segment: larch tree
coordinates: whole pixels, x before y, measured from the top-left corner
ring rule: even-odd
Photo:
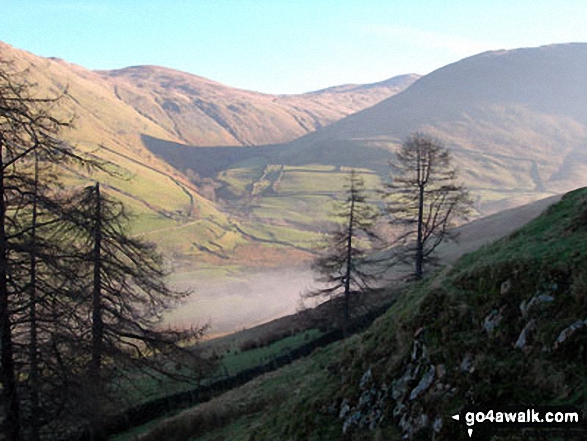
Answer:
[[[326,297],[332,298],[343,297],[343,324],[345,328],[351,317],[351,296],[355,293],[364,292],[370,288],[370,283],[374,277],[366,268],[364,259],[371,246],[373,241],[378,239],[375,229],[376,221],[378,217],[378,209],[366,199],[364,180],[353,170],[349,173],[344,189],[344,196],[335,206],[333,213],[336,220],[336,227],[325,236],[324,244],[312,266],[313,271],[317,273],[317,281],[325,287],[307,293],[305,297]]]
[[[130,236],[126,230],[128,219],[121,203],[104,194],[98,184],[77,191],[65,190],[58,182],[63,170],[82,165],[105,170],[104,165],[93,159],[82,158],[68,145],[58,138],[60,129],[69,124],[52,116],[60,97],[36,98],[33,86],[7,64],[0,66],[0,386],[1,402],[0,429],[6,441],[53,439],[70,435],[87,421],[98,422],[102,416],[100,404],[106,400],[98,393],[113,386],[124,373],[131,375],[145,372],[163,374],[184,380],[199,378],[202,361],[181,344],[188,339],[198,338],[204,329],[178,330],[162,329],[162,311],[182,299],[187,293],[173,291],[165,283],[166,273],[163,259],[153,245]],[[178,363],[183,363],[185,368],[177,370]]]
[[[36,272],[38,257],[30,247],[37,241],[38,207],[47,200],[46,186],[38,184],[38,161],[64,163],[79,159],[68,146],[56,137],[60,129],[68,124],[51,116],[51,108],[61,97],[37,98],[32,95],[33,86],[11,70],[11,66],[4,62],[0,67],[0,380],[3,398],[3,434],[7,441],[20,440],[23,436],[22,402],[19,390],[24,378],[28,378],[30,385],[39,385],[38,368],[37,301],[37,291],[32,287],[38,283]],[[31,408],[38,408],[38,399],[34,393],[28,399]],[[31,419],[33,426],[31,438],[37,439],[38,425],[35,419]]]
[[[449,152],[442,142],[425,133],[415,133],[408,137],[395,156],[395,160],[390,163],[392,182],[386,185],[385,195],[387,200],[387,209],[392,226],[400,231],[394,245],[393,263],[413,264],[413,278],[418,281],[423,277],[426,266],[436,264],[433,253],[443,241],[456,238],[453,229],[458,220],[466,219],[471,210],[472,202],[466,189],[457,180],[457,172],[454,166]]]
[[[104,193],[101,184],[97,183],[80,191],[67,215],[66,236],[73,238],[77,252],[78,278],[85,283],[82,294],[84,306],[78,310],[76,320],[80,327],[87,322],[85,349],[81,352],[88,354],[86,371],[90,386],[80,398],[90,404],[92,439],[99,439],[103,415],[109,410],[101,408],[102,403],[112,401],[112,395],[105,388],[115,386],[116,377],[126,372],[143,372],[185,380],[197,378],[203,362],[194,353],[182,347],[181,343],[200,338],[205,328],[182,330],[163,327],[162,314],[166,308],[177,304],[190,293],[170,289],[166,283],[166,272],[162,255],[158,253],[154,245],[128,234],[128,219],[123,204]],[[177,372],[175,366],[179,363],[192,370],[185,374]]]

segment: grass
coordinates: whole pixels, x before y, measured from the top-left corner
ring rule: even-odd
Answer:
[[[246,369],[270,362],[275,357],[283,355],[321,336],[321,332],[315,329],[310,329],[278,340],[268,345],[254,349],[243,351],[239,349],[239,339],[229,339],[229,345],[225,346],[224,339],[218,340],[219,345],[212,341],[206,343],[206,353],[211,354],[218,350],[224,351],[219,361],[219,365],[215,375],[222,377],[229,375],[234,375]],[[193,385],[177,383],[163,377],[158,381],[153,378],[136,378],[128,389],[127,399],[136,404],[193,388]],[[112,441],[123,441],[130,440],[158,425],[163,419],[174,415],[172,414],[131,429],[111,438]],[[214,376],[210,379],[204,380],[203,384],[214,380]],[[266,390],[267,394],[273,393],[270,386]]]
[[[239,388],[232,390],[209,402],[182,413],[158,426],[144,440],[165,439],[169,441],[194,439],[197,434],[205,435],[210,439],[224,439],[245,440],[250,439],[251,432],[260,439],[287,439],[288,435],[295,434],[299,429],[293,421],[293,411],[297,412],[300,404],[304,404],[305,412],[295,414],[295,419],[306,418],[313,420],[312,413],[315,409],[315,404],[326,397],[320,392],[336,385],[324,375],[327,360],[335,355],[340,349],[340,344],[335,344],[326,349],[316,351],[315,356],[299,360],[278,370],[254,380]],[[332,432],[323,428],[319,428],[321,421],[313,421],[317,428],[315,436],[303,439],[315,440],[322,439],[326,432]],[[268,429],[277,429],[278,435],[274,437]],[[307,397],[312,390],[312,399]],[[270,408],[274,412],[265,412]]]
[[[584,245],[587,240],[587,233],[576,225],[577,207],[585,203],[587,192],[583,189],[568,194],[557,204],[553,206],[543,215],[532,221],[527,225],[506,238],[484,247],[462,258],[459,265],[455,267],[455,271],[461,271],[465,268],[474,268],[480,266],[495,265],[515,259],[547,262],[551,264],[557,262],[568,264],[584,258],[587,251]]]
[[[165,432],[166,439],[231,440],[252,440],[339,439],[342,423],[336,416],[344,399],[356,407],[361,400],[370,401],[358,384],[368,368],[372,370],[374,394],[378,393],[383,384],[394,386],[410,364],[417,364],[423,373],[430,365],[443,368],[446,373],[416,400],[398,397],[405,410],[398,411],[406,421],[425,412],[432,421],[436,416],[459,412],[470,399],[466,394],[473,394],[476,404],[485,406],[537,404],[544,405],[574,405],[587,411],[587,378],[584,371],[586,332],[578,332],[557,350],[553,344],[560,332],[574,322],[587,317],[587,188],[568,194],[543,215],[511,235],[462,258],[451,267],[438,271],[422,282],[406,289],[395,304],[365,332],[317,351],[313,355],[230,392],[204,405],[195,407],[159,425],[146,440],[155,439]],[[385,418],[376,431],[354,429],[349,438],[360,440],[393,439],[402,437],[392,413],[398,404],[391,397],[384,408]],[[523,317],[519,305],[540,293],[550,293],[555,300],[535,308]],[[518,336],[530,319],[536,320],[536,328],[524,350],[513,348]],[[457,426],[446,422],[434,439],[453,440],[465,436]],[[484,320],[493,309],[505,317],[491,334],[483,328]],[[459,368],[466,354],[470,354],[475,371],[469,374]],[[415,340],[427,348],[413,359]],[[429,439],[430,433],[422,432],[413,439]],[[509,280],[511,288],[504,293],[503,282]],[[417,377],[409,386],[414,388],[418,381]]]
[[[306,196],[292,196],[288,197],[276,196],[265,197],[256,202],[251,211],[258,219],[268,219],[281,220],[285,222],[296,223],[314,227],[321,222],[328,221],[328,217],[329,207],[332,201],[332,197],[325,195],[310,195]]]
[[[233,168],[225,170],[219,173],[217,177],[218,180],[227,185],[229,191],[236,197],[243,197],[249,193],[253,182],[257,181],[263,175],[263,167],[256,167],[254,168]]]
[[[285,171],[279,186],[279,194],[283,195],[288,194],[310,193],[311,194],[323,192],[332,193],[337,193],[342,191],[344,180],[341,174],[334,172],[298,171]]]
[[[270,362],[274,357],[286,354],[290,351],[296,349],[309,342],[321,336],[323,333],[316,329],[310,329],[299,333],[292,336],[281,339],[267,346],[242,351],[237,347],[229,348],[220,361],[222,372],[228,375],[233,375],[243,370]]]
[[[252,223],[241,223],[241,229],[246,233],[264,240],[271,241],[271,240],[289,243],[294,246],[301,247],[308,249],[313,249],[317,241],[323,236],[319,233],[304,229],[288,226],[273,225],[268,223]]]

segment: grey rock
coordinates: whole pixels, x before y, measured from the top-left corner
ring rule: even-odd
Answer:
[[[417,419],[416,424],[416,429],[420,429],[428,426],[429,422],[429,418],[427,414],[421,414],[419,418]]]
[[[350,404],[348,399],[346,397],[341,404],[341,409],[339,413],[339,418],[342,419],[350,412]]]
[[[579,320],[575,322],[560,332],[554,344],[554,349],[556,349],[563,343],[578,330],[586,326],[587,326],[587,319],[583,320]]]
[[[500,287],[500,294],[503,295],[509,293],[512,287],[512,284],[511,279],[508,279],[502,283]]]
[[[391,392],[392,398],[396,401],[400,400],[408,391],[408,383],[413,380],[414,376],[413,370],[414,368],[412,364],[409,364],[406,368],[406,370],[403,375],[403,376],[396,380],[392,383]]]
[[[371,368],[370,368],[365,371],[360,381],[359,385],[361,389],[365,389],[372,380],[372,373]]]
[[[461,363],[460,368],[461,371],[464,372],[472,373],[474,370],[473,358],[471,354],[472,353],[466,353]]]
[[[523,316],[526,317],[532,308],[540,304],[545,303],[549,303],[554,301],[554,297],[550,295],[546,294],[538,294],[533,297],[527,302],[523,301],[520,305],[520,310]]]
[[[446,368],[444,364],[440,364],[436,366],[436,370],[438,378],[443,378],[446,373]]]
[[[434,421],[432,428],[433,428],[434,432],[439,433],[443,426],[443,420],[441,417],[437,417]]]
[[[396,418],[403,414],[406,408],[406,406],[402,403],[401,402],[397,404],[393,410],[393,416]]]
[[[484,319],[483,324],[485,331],[490,335],[494,330],[500,323],[503,319],[503,316],[499,310],[493,309]]]
[[[530,320],[522,330],[515,344],[515,348],[520,349],[524,349],[526,346],[528,342],[529,337],[534,330],[536,326],[535,320]]]
[[[414,400],[428,389],[434,380],[436,375],[436,371],[435,366],[431,365],[428,370],[423,376],[418,384],[412,391],[410,394],[410,400]]]

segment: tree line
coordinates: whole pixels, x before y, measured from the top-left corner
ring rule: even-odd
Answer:
[[[162,256],[152,244],[130,236],[127,227],[129,218],[122,204],[108,195],[98,181],[88,186],[64,186],[60,179],[66,169],[108,172],[106,164],[82,155],[58,137],[72,123],[54,117],[52,111],[66,95],[36,98],[34,86],[8,64],[0,67],[0,379],[2,399],[1,432],[5,440],[11,441],[65,438],[83,429],[87,438],[102,439],[101,428],[109,414],[119,410],[120,387],[129,376],[170,376],[183,380],[196,378],[203,362],[183,343],[199,338],[204,329],[178,330],[162,328],[161,312],[190,294],[170,289],[165,282],[167,274]]]
[[[410,268],[405,279],[419,281],[424,277],[425,273],[439,263],[434,252],[443,241],[457,238],[453,229],[459,220],[466,219],[471,210],[472,201],[465,187],[458,182],[456,169],[452,162],[450,153],[443,142],[428,134],[419,132],[411,135],[405,140],[389,163],[391,179],[382,190],[373,190],[383,198],[378,205],[367,197],[364,180],[353,168],[350,172],[343,189],[343,196],[334,206],[335,227],[325,235],[325,240],[313,264],[313,268],[322,287],[308,293],[306,297],[319,297],[342,298],[342,322],[344,327],[351,317],[351,303],[352,297],[370,290],[383,271],[401,268],[400,272]],[[385,216],[394,233],[391,241],[387,242],[378,233],[378,227]]]

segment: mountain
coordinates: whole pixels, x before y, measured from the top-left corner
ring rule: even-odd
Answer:
[[[53,109],[54,115],[64,120],[73,119],[73,127],[59,134],[80,152],[84,152],[114,165],[117,176],[96,173],[89,175],[81,172],[65,173],[64,177],[70,185],[84,185],[89,181],[100,180],[106,190],[124,202],[136,217],[131,230],[157,242],[168,255],[180,258],[197,253],[202,254],[199,247],[209,247],[213,241],[215,249],[232,252],[240,245],[247,245],[249,241],[238,233],[227,216],[216,204],[200,195],[198,189],[179,172],[144,148],[140,137],[144,134],[170,140],[179,140],[115,96],[113,85],[96,73],[58,59],[42,58],[0,42],[0,59],[10,63],[16,81],[26,81],[35,85],[35,93],[40,97],[57,96],[67,89],[67,93]],[[213,254],[203,253],[211,258]]]
[[[170,69],[154,66],[136,66],[117,70],[97,72],[112,84],[118,98],[133,107],[137,112],[153,121],[186,144],[205,146],[257,145],[290,141],[376,103],[403,90],[420,77],[414,74],[400,76],[378,83],[363,85],[346,85],[300,95],[271,95],[232,88],[204,78]]]
[[[426,131],[446,142],[460,167],[462,178],[478,198],[482,212],[493,212],[519,202],[569,190],[587,184],[587,85],[584,80],[587,67],[587,44],[578,43],[503,51],[486,52],[443,67],[422,78],[405,91],[370,108],[350,116],[316,133],[299,140],[291,148],[297,156],[333,156],[376,169],[381,150],[397,144],[413,131]]]
[[[131,67],[114,71],[95,72],[56,58],[43,58],[0,42],[0,60],[12,63],[11,69],[20,73],[21,78],[35,85],[38,96],[55,96],[67,89],[67,94],[55,109],[56,115],[66,120],[74,118],[73,128],[62,132],[63,137],[78,149],[115,164],[121,178],[99,174],[89,176],[71,175],[67,178],[72,185],[100,179],[104,187],[126,203],[136,215],[133,225],[134,232],[158,243],[169,255],[181,260],[195,256],[204,257],[215,273],[217,264],[225,264],[231,258],[256,265],[277,264],[286,258],[282,250],[291,248],[287,238],[257,237],[240,230],[238,216],[231,215],[209,198],[204,184],[197,186],[182,173],[145,148],[144,139],[149,138],[170,142],[183,143],[187,141],[209,145],[237,145],[270,141],[281,142],[306,133],[398,92],[417,79],[417,75],[409,75],[372,85],[352,86],[301,95],[268,95],[236,89],[193,75],[156,66]],[[290,256],[300,252],[290,249]]]
[[[388,179],[388,163],[397,147],[408,134],[417,131],[426,131],[444,141],[452,152],[462,179],[476,199],[479,214],[488,214],[575,188],[587,184],[587,105],[587,43],[573,43],[532,48],[486,52],[443,67],[421,78],[401,93],[287,144],[238,150],[227,148],[215,152],[147,140],[148,146],[177,167],[189,168],[217,179],[221,184],[221,194],[241,200],[245,194],[252,202],[246,206],[251,214],[263,219],[275,218],[279,207],[297,207],[288,219],[294,223],[301,210],[312,204],[323,205],[340,190],[341,174],[351,167],[359,168],[372,183]],[[304,187],[296,187],[298,182],[305,182]]]

